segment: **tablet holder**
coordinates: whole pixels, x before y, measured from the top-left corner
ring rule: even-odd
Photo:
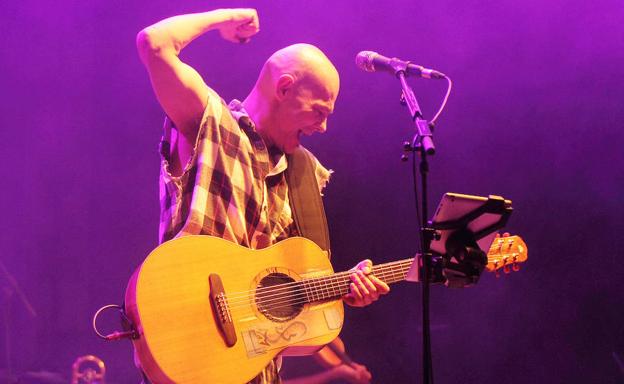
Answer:
[[[440,209],[428,224],[433,243],[430,255],[431,259],[429,273],[425,274],[422,270],[424,263],[419,260],[419,276],[429,276],[429,283],[443,283],[449,287],[454,288],[466,287],[477,283],[481,274],[487,263],[486,253],[480,248],[478,241],[484,238],[505,226],[513,210],[510,201],[498,196],[491,195],[486,198],[466,195],[457,195],[468,199],[484,201],[481,205],[471,209],[465,205],[452,205],[442,213],[444,217],[455,217],[449,220],[441,220]],[[435,243],[443,241],[443,246]],[[457,194],[447,194],[446,196]]]

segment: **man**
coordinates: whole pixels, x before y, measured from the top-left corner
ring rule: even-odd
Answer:
[[[296,234],[288,198],[288,188],[284,174],[287,164],[284,154],[290,154],[299,147],[301,136],[325,132],[328,115],[332,113],[339,88],[339,75],[327,57],[316,47],[305,44],[296,44],[277,51],[265,63],[254,87],[242,103],[235,101],[228,108],[194,69],[180,60],[180,51],[194,39],[211,30],[217,30],[224,39],[238,43],[246,42],[260,30],[256,11],[252,9],[221,9],[208,12],[177,16],[163,20],[141,31],[137,37],[137,46],[141,59],[148,71],[155,94],[167,116],[161,150],[163,160],[161,174],[161,213],[160,240],[165,241],[177,236],[196,234],[218,236],[251,248],[262,248]],[[389,287],[370,273],[373,263],[365,259],[354,268],[349,292],[343,300],[351,306],[367,306],[389,291]],[[276,364],[271,364],[252,382],[279,382]],[[327,181],[329,174],[317,161],[319,188]]]

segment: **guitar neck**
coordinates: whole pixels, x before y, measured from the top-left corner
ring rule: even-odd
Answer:
[[[331,275],[316,278],[306,279],[302,281],[302,287],[305,293],[306,301],[309,303],[319,301],[337,299],[348,293],[351,280],[350,275],[354,272],[350,271],[346,271]],[[378,278],[388,284],[399,282],[405,280],[414,258],[406,259],[372,266],[372,273]]]
[[[516,269],[519,263],[526,261],[528,250],[524,241],[518,236],[506,236],[502,237],[497,237],[492,243],[487,254],[487,264],[484,269],[494,273],[503,267],[507,273],[507,268],[511,266]],[[336,299],[348,293],[351,280],[349,275],[353,273],[351,270],[317,278],[306,279],[300,282],[299,288],[304,292],[305,298],[308,303],[325,300]],[[372,266],[372,273],[377,277],[386,283],[390,284],[404,280],[415,258],[406,259]]]

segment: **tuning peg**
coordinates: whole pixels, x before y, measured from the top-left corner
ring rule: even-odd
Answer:
[[[504,240],[500,238],[499,237],[497,244],[499,254],[500,253],[502,253],[502,249],[504,244]]]
[[[499,269],[495,267],[496,268],[494,272],[495,272],[495,276],[496,278],[500,278],[501,274],[500,276],[500,272]]]
[[[509,274],[511,271],[510,267],[508,264],[504,266],[503,269],[503,270],[505,274]]]
[[[513,271],[517,271],[516,272],[520,270],[520,265],[517,261],[518,254],[514,254],[513,258],[512,267]]]

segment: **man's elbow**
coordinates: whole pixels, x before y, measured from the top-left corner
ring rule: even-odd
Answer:
[[[138,32],[136,39],[136,44],[137,50],[141,58],[145,63],[147,58],[157,56],[161,56],[166,50],[166,45],[156,29],[152,27],[148,27]]]

